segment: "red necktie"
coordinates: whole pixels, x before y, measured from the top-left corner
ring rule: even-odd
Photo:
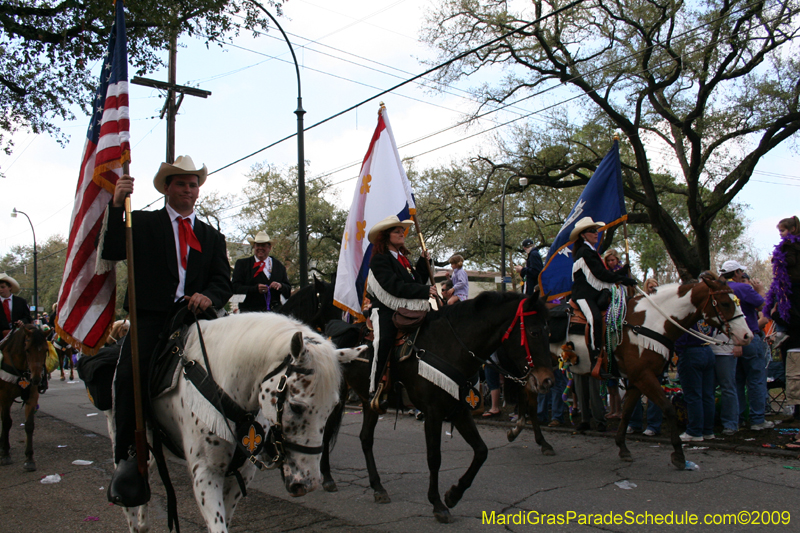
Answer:
[[[11,320],[10,299],[6,299],[4,300],[3,301],[3,306],[6,317],[9,324],[10,325],[11,324]]]
[[[255,273],[253,274],[253,278],[257,277],[259,273],[263,272],[265,267],[265,261],[256,261],[253,268],[256,269]]]
[[[192,228],[191,220],[188,218],[179,218],[179,241],[181,257],[181,264],[185,271],[187,267],[188,247],[199,252],[202,252],[201,246]]]
[[[398,254],[398,260],[401,264],[403,266],[407,269],[409,270],[411,269],[411,265],[408,259],[403,255],[399,253]]]

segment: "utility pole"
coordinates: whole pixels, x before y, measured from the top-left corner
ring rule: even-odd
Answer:
[[[173,164],[175,159],[176,117],[183,99],[186,94],[197,97],[206,98],[212,94],[211,92],[191,87],[176,84],[177,58],[177,34],[170,41],[168,73],[168,81],[164,82],[136,76],[131,79],[131,83],[167,91],[167,99],[161,111],[160,118],[167,116],[167,134],[166,163]],[[180,95],[176,101],[176,94]]]

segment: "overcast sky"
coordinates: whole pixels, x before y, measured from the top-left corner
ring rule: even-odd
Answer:
[[[341,0],[333,3],[320,0],[291,0],[284,5],[285,17],[279,20],[292,41],[300,63],[306,128],[428,68],[419,61],[434,56],[417,38],[429,0]],[[177,62],[178,84],[197,86],[213,93],[208,99],[185,97],[177,121],[176,154],[187,154],[213,171],[296,132],[297,85],[289,49],[276,29],[266,36],[241,35],[232,46],[206,48],[200,40],[182,39]],[[306,179],[326,174],[337,186],[330,199],[345,207],[351,201],[355,179],[373,131],[380,100],[386,104],[402,158],[415,156],[417,168],[426,168],[475,153],[481,145],[488,146],[495,132],[469,137],[496,124],[536,110],[537,101],[521,103],[517,110],[495,114],[467,129],[457,128],[432,136],[457,124],[474,105],[465,91],[496,76],[498,72],[484,72],[440,94],[415,84],[408,85],[305,133]],[[4,207],[0,212],[0,255],[15,245],[31,243],[31,229],[24,217],[9,218],[14,207],[30,215],[40,244],[53,234],[67,234],[88,120],[78,113],[77,120],[62,125],[71,142],[63,149],[47,135],[20,134],[15,137],[16,147],[12,156],[0,155],[0,167],[7,177],[0,180]],[[796,214],[800,179],[800,157],[785,148],[772,152],[759,166],[754,177],[736,199],[748,205],[749,235],[765,258],[779,238],[774,226],[780,218]],[[151,179],[165,155],[166,124],[157,117],[165,99],[158,90],[132,85],[130,91],[132,154],[131,173],[138,179],[132,206],[141,208],[158,198]],[[247,171],[259,161],[285,168],[297,164],[296,139],[291,139],[209,177],[202,192],[237,193],[244,187]],[[166,81],[166,70],[146,75]]]

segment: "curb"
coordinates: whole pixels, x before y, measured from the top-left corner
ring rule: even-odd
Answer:
[[[777,457],[800,460],[800,452],[777,448],[766,448],[748,445],[742,445],[722,442],[715,439],[711,441],[705,441],[687,444],[736,453]],[[612,439],[616,438],[616,431],[599,432],[594,430],[579,432],[573,427],[557,427],[539,426],[543,432],[565,433],[573,435],[579,435]],[[671,442],[668,438],[658,436],[650,437],[645,436],[640,433],[626,435],[626,440],[647,443],[656,443],[671,447]],[[517,424],[511,422],[492,420],[476,420],[476,424],[510,428]],[[526,430],[532,431],[526,423]]]

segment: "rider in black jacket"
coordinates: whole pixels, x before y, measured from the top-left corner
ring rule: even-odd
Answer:
[[[608,293],[614,284],[619,283],[632,286],[636,285],[636,281],[623,275],[607,270],[600,255],[596,249],[598,238],[598,228],[604,226],[604,222],[595,222],[589,217],[585,217],[577,222],[570,236],[570,240],[576,240],[573,249],[573,284],[571,296],[584,314],[590,326],[591,339],[590,354],[593,367],[602,347],[603,329],[603,317],[602,313],[608,306]]]

